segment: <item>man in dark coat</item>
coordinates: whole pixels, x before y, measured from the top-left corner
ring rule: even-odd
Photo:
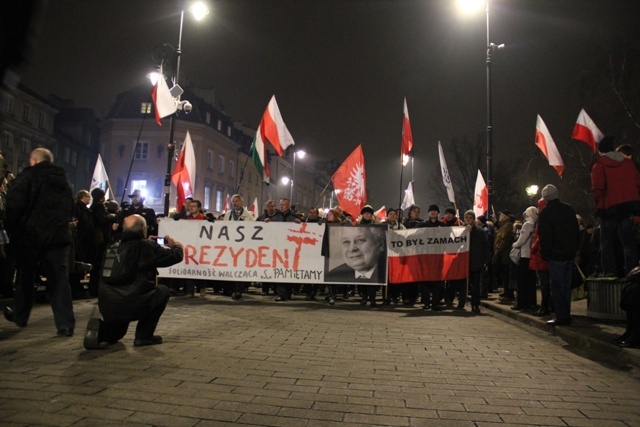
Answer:
[[[571,287],[575,259],[578,248],[579,236],[579,229],[575,210],[569,205],[561,202],[558,197],[558,189],[550,184],[543,188],[541,195],[548,203],[544,210],[540,213],[538,220],[538,232],[540,240],[540,249],[542,258],[548,262],[549,269],[551,296],[554,306],[555,318],[547,322],[548,326],[567,325],[571,323],[570,311],[571,307]]]
[[[157,236],[157,231],[158,231],[156,214],[154,210],[144,205],[145,198],[140,190],[134,190],[134,192],[128,196],[131,200],[131,205],[125,209],[122,210],[122,217],[123,219],[131,215],[137,214],[143,217],[147,224],[149,236]]]
[[[130,322],[137,320],[134,346],[162,344],[162,337],[154,334],[158,322],[166,306],[170,296],[169,289],[164,285],[156,285],[155,280],[158,267],[167,267],[183,261],[183,246],[169,236],[165,236],[166,246],[162,246],[153,240],[147,239],[147,222],[139,215],[133,215],[125,218],[120,242],[113,243],[108,249],[101,275],[98,304],[104,319],[92,318],[88,323],[84,343],[85,349],[100,349],[102,342],[115,343],[125,336]],[[113,256],[109,257],[112,250]]]
[[[464,221],[470,233],[469,262],[469,284],[471,296],[471,300],[472,312],[476,313],[480,313],[479,305],[480,303],[480,282],[482,271],[485,270],[490,261],[491,257],[488,240],[484,231],[476,225],[476,218],[473,210],[467,210],[464,215]]]
[[[69,226],[73,208],[73,196],[65,170],[53,164],[53,154],[45,148],[37,148],[30,154],[30,167],[25,168],[10,184],[7,194],[7,215],[5,225],[16,251],[16,287],[12,308],[6,307],[4,311],[5,318],[20,327],[27,325],[33,303],[35,274],[39,263],[45,275],[50,293],[50,301],[58,336],[73,336],[75,323],[67,266],[68,260],[68,250],[72,238]]]

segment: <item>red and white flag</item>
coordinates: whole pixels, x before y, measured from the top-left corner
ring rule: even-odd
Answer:
[[[281,158],[285,149],[291,145],[295,144],[293,139],[283,120],[278,106],[276,100],[275,95],[273,95],[263,115],[260,125],[262,132],[262,138],[267,140],[273,147]]]
[[[161,119],[175,113],[177,109],[177,104],[170,92],[163,75],[163,70],[161,65],[160,69],[158,79],[152,90],[152,97],[155,113],[156,121],[159,126],[161,126]]]
[[[481,172],[478,169],[478,173],[475,187],[474,196],[474,200],[473,209],[476,216],[485,215],[488,210],[488,189],[485,182]]]
[[[337,200],[343,211],[348,213],[355,219],[360,212],[366,201],[366,178],[363,152],[360,144],[345,160],[332,176],[332,180]]]
[[[231,209],[231,201],[230,194],[227,194],[224,205],[222,211],[225,212]]]
[[[176,186],[177,194],[176,211],[180,212],[184,204],[184,200],[188,197],[193,197],[196,178],[196,161],[195,154],[189,131],[187,131],[184,143],[172,174],[172,183]]]
[[[550,166],[556,169],[559,176],[562,176],[564,164],[556,145],[551,136],[546,125],[539,114],[537,117],[535,145],[539,147],[542,152],[548,160]]]
[[[252,205],[251,206],[250,211],[254,214],[254,218],[257,218],[259,215],[258,201],[257,197],[255,197]]]
[[[387,238],[389,277],[389,283],[404,283],[422,281],[437,281],[463,279],[468,278],[469,248],[469,231],[464,227],[437,227],[435,228],[418,228],[406,230],[388,230]]]
[[[597,151],[597,144],[604,136],[603,134],[588,115],[584,109],[582,109],[579,114],[576,124],[575,124],[571,138],[584,142],[591,147],[594,153]]]
[[[386,220],[387,215],[386,211],[386,207],[384,204],[381,208],[374,212],[374,216],[381,222]]]
[[[411,181],[410,181],[404,194],[402,202],[400,207],[403,211],[413,205],[415,205],[415,199]]]
[[[401,157],[402,165],[405,166],[407,165],[412,154],[413,146],[413,141],[409,118],[408,107],[407,108],[406,96],[404,102],[404,110],[403,119],[402,134]]]

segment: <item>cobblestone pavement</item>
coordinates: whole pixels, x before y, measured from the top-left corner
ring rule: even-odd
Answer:
[[[36,305],[29,327],[21,329],[3,320],[0,324],[0,425],[82,426],[111,425],[212,426],[241,425],[270,426],[472,426],[507,425],[596,426],[640,426],[640,380],[635,370],[608,367],[569,351],[560,338],[484,309],[482,316],[460,311],[424,312],[417,308],[362,308],[354,301],[337,303],[333,308],[322,302],[291,301],[277,304],[272,298],[249,294],[237,302],[210,293],[206,298],[172,298],[157,330],[166,340],[161,346],[133,348],[133,331],[110,349],[88,352],[81,347],[85,324],[95,308],[95,299],[74,302],[79,325],[74,338],[56,338],[49,306]]]

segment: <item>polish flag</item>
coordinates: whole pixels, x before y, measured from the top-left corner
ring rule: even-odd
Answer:
[[[474,196],[474,200],[473,209],[476,216],[485,215],[488,210],[488,190],[485,182],[481,172],[478,169],[478,173],[475,187]]]
[[[405,166],[407,165],[412,154],[413,146],[413,141],[409,118],[408,107],[407,108],[406,96],[404,102],[404,111],[402,133],[401,156],[402,165]]]
[[[386,220],[387,213],[386,212],[386,207],[384,204],[381,208],[374,212],[374,216],[381,222]]]
[[[161,66],[157,83],[154,86],[151,94],[155,111],[156,123],[161,127],[161,119],[175,113],[177,109],[177,104],[170,92],[163,75],[163,71]]]
[[[176,208],[177,212],[180,212],[184,204],[184,200],[188,197],[193,197],[196,177],[196,161],[195,154],[189,131],[187,131],[184,143],[175,166],[171,179],[177,190],[177,199]]]
[[[231,199],[229,194],[227,194],[225,201],[225,203],[223,207],[223,212],[224,212],[228,211],[231,207]]]
[[[564,164],[556,145],[551,136],[546,125],[540,115],[537,116],[535,143],[539,148],[548,160],[550,166],[556,169],[559,176],[562,176]]]
[[[288,147],[295,144],[293,139],[286,126],[283,120],[274,95],[273,95],[263,115],[260,125],[262,139],[268,141],[273,147],[280,157],[282,157],[284,151]]]
[[[604,136],[583,108],[580,112],[572,134],[571,138],[584,142],[591,147],[594,153],[597,151],[597,144]]]
[[[354,220],[360,212],[366,201],[366,178],[363,151],[360,144],[345,160],[332,176],[332,180],[337,200],[343,211],[349,213]]]
[[[388,255],[389,283],[404,283],[424,281],[438,281],[464,279],[468,277],[469,249],[469,231],[464,227],[437,227],[433,228],[418,228],[406,230],[389,230],[387,236],[388,242],[393,243],[388,245]]]

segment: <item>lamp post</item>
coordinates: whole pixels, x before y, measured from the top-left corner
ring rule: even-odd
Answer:
[[[493,51],[505,48],[504,44],[497,45],[491,42],[490,35],[490,0],[457,0],[458,6],[461,10],[469,13],[478,7],[484,1],[486,5],[486,100],[487,104],[486,129],[486,159],[487,163],[486,170],[486,182],[488,194],[488,211],[491,211],[491,201],[493,197],[492,168],[492,94],[491,68],[492,56]]]
[[[287,176],[282,176],[281,181],[282,184],[286,186],[290,186],[290,202],[291,200],[291,196],[292,190],[293,180]]]
[[[292,172],[291,186],[290,195],[291,202],[293,205],[294,201],[293,202],[294,191],[295,171],[296,157],[302,159],[306,156],[306,152],[302,150],[298,150],[300,151],[293,151]]]
[[[161,49],[153,53],[163,62],[169,59],[174,59],[174,72],[172,77],[172,81],[174,85],[178,84],[179,80],[183,28],[184,20],[184,10],[181,10],[180,19],[178,43],[175,48],[168,44],[161,45]],[[174,139],[176,114],[172,114],[170,118],[169,137],[169,142],[167,146],[167,165],[164,183],[165,190],[164,199],[164,211],[165,217],[169,215],[171,185],[172,163],[175,152],[175,143]],[[192,5],[189,10],[197,21],[201,20],[209,13],[208,9],[204,3],[199,2]],[[177,102],[181,101],[177,95]]]

